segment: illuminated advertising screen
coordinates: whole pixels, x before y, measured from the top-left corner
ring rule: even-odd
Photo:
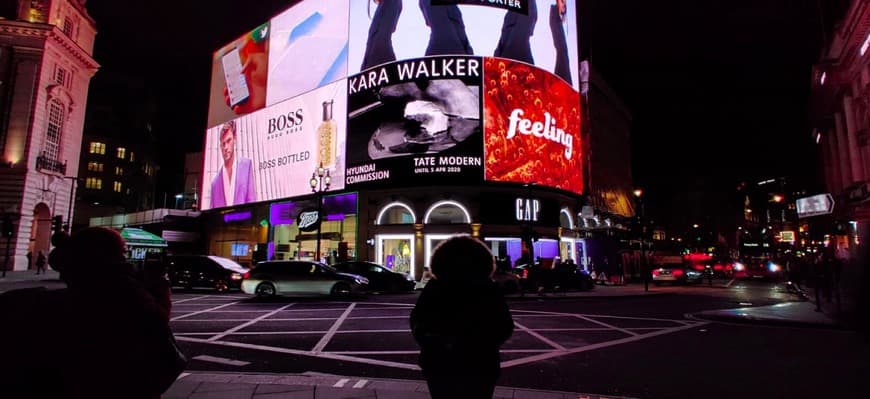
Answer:
[[[331,181],[330,190],[344,189],[346,117],[347,109],[347,80],[341,80],[305,94],[242,117],[225,122],[208,130],[204,158],[204,178],[201,209],[206,210],[308,194],[312,191],[308,183],[313,173],[320,165],[330,173]]]
[[[477,183],[483,179],[480,91],[483,68],[481,57],[446,56],[414,59],[385,64],[348,78],[348,90],[347,185],[387,183],[410,183],[424,177],[426,182]]]
[[[210,104],[204,154],[202,210],[308,195],[310,175],[321,162],[330,173],[333,191],[349,187],[400,185],[479,184],[485,181],[540,184],[582,194],[583,186],[580,92],[584,69],[579,60],[575,0],[306,0],[296,4],[213,53]]]
[[[352,75],[375,66],[392,61],[439,55],[470,55],[506,58],[531,64],[561,77],[579,92],[578,34],[576,19],[576,0],[512,0],[502,1],[458,0],[359,0],[350,3],[348,73]]]
[[[493,181],[524,183],[532,182],[578,193],[583,192],[583,161],[581,139],[581,114],[579,94],[563,80],[549,73],[523,63],[497,58],[485,58],[484,63],[484,144],[486,180]]]
[[[348,14],[349,0],[318,0],[300,2],[275,17],[269,22],[258,27],[215,52],[213,57],[208,126],[212,127],[238,117],[278,103],[345,77],[347,72],[348,34]]]

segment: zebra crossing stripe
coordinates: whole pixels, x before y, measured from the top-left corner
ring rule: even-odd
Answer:
[[[350,380],[347,378],[343,378],[341,379],[333,385],[333,387],[338,388],[343,388]]]
[[[363,388],[367,383],[369,381],[365,379],[362,379],[360,380],[352,386],[352,388],[359,389]]]

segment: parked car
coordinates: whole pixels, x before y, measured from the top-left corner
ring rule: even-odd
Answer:
[[[584,291],[594,289],[594,282],[589,273],[581,269],[576,265],[568,264],[563,264],[552,269],[537,268],[531,265],[523,264],[512,269],[511,273],[515,275],[519,280],[521,289],[527,292],[534,292],[542,287],[546,290],[575,290]]]
[[[197,288],[212,288],[219,292],[225,292],[231,289],[240,289],[244,275],[248,270],[233,260],[216,256],[194,255],[169,255],[166,260],[166,267],[171,285],[183,287],[188,289]]]
[[[353,274],[343,273],[330,266],[318,262],[308,261],[270,261],[258,263],[249,273],[245,275],[242,284],[242,292],[262,297],[269,297],[277,295],[321,295],[344,296],[368,290],[369,280],[362,276]]]
[[[651,272],[653,284],[659,285],[666,282],[671,283],[679,283],[683,284],[696,283],[700,283],[705,275],[705,271],[696,270],[690,265],[686,263],[663,263],[665,264],[655,265]]]
[[[368,289],[372,291],[386,291],[395,292],[410,291],[414,289],[415,282],[411,274],[396,272],[376,263],[361,261],[347,261],[330,265],[340,272],[362,276],[369,280]]]

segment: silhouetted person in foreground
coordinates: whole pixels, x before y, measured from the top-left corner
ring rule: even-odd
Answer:
[[[446,398],[491,398],[500,372],[500,361],[499,348],[511,335],[514,327],[512,318],[502,293],[490,277],[494,269],[492,253],[481,242],[468,236],[457,236],[443,242],[435,249],[430,262],[433,278],[425,287],[411,313],[410,322],[414,338],[421,348],[419,363],[433,399]]]
[[[69,295],[66,312],[69,322],[62,330],[67,344],[60,352],[64,388],[68,397],[157,398],[166,390],[181,370],[174,370],[172,353],[175,349],[170,340],[171,334],[166,316],[168,312],[135,276],[132,266],[125,260],[125,243],[118,232],[110,229],[93,227],[82,230],[72,235],[63,247],[63,267]]]

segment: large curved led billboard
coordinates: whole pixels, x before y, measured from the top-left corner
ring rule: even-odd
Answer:
[[[477,184],[486,181],[541,184],[577,193],[583,193],[583,148],[581,136],[580,67],[577,41],[576,0],[307,0],[298,3],[214,53],[208,127],[205,143],[202,210],[308,194],[310,174],[321,164],[331,173],[333,190],[377,186],[386,187],[422,184]]]

